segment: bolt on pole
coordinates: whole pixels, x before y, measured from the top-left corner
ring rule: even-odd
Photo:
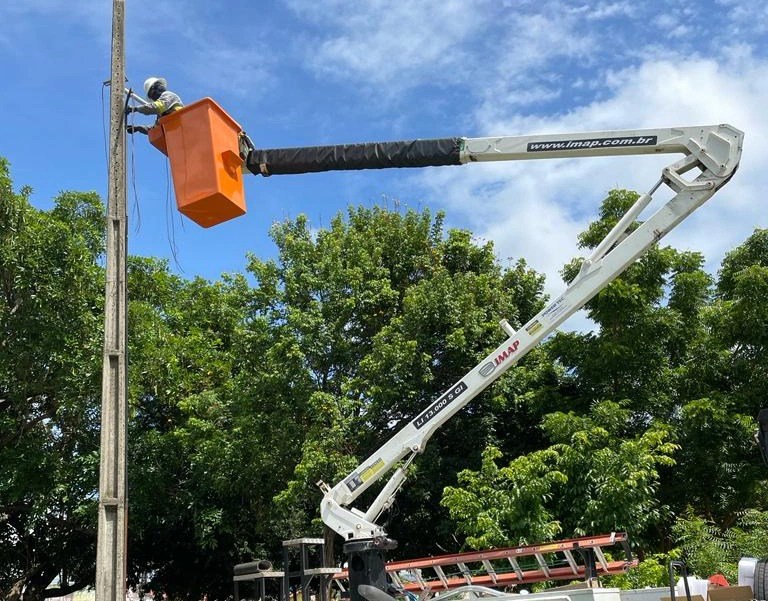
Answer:
[[[126,451],[127,379],[127,354],[126,323],[127,303],[126,288],[127,231],[124,109],[125,105],[124,14],[125,0],[113,0],[110,105],[110,120],[108,186],[105,309],[101,417],[100,467],[96,572],[96,601],[124,601],[126,582],[127,512],[126,481],[127,455]]]

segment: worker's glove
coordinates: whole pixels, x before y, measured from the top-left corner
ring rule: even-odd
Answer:
[[[149,126],[143,125],[126,125],[126,131],[130,134],[139,133],[147,135],[149,131]]]

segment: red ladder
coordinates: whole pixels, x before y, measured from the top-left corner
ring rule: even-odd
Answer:
[[[387,562],[386,569],[393,582],[408,591],[415,592],[447,590],[469,584],[480,585],[497,588],[549,580],[570,580],[624,573],[630,568],[637,566],[637,560],[632,558],[626,533],[612,533],[608,535],[577,538],[539,544],[445,555],[412,560]],[[624,558],[619,560],[607,560],[604,548],[621,545]],[[336,581],[347,579],[347,570],[335,576]],[[589,569],[594,561],[594,570]]]

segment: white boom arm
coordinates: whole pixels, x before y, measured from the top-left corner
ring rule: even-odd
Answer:
[[[729,125],[708,126],[552,135],[463,139],[461,162],[669,153],[681,153],[686,156],[662,170],[661,178],[648,193],[643,194],[584,262],[578,275],[563,293],[516,332],[503,320],[500,326],[510,336],[468,373],[435,400],[395,435],[332,488],[321,481],[317,484],[324,494],[321,506],[321,518],[347,541],[383,537],[387,533],[375,523],[380,514],[389,507],[405,479],[405,468],[423,448],[434,432],[620,274],[643,253],[707,200],[732,177],[738,166],[742,150],[743,132]],[[651,200],[651,196],[664,183],[676,194],[629,235],[627,230]],[[349,506],[355,499],[405,458],[404,464],[397,468],[370,507],[364,512]],[[698,169],[692,180],[683,179],[683,174]]]

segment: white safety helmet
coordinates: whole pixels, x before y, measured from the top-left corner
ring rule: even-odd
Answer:
[[[163,86],[167,88],[167,82],[164,78],[160,77],[148,77],[143,84],[145,95],[148,95],[150,89],[155,83],[160,82]]]

